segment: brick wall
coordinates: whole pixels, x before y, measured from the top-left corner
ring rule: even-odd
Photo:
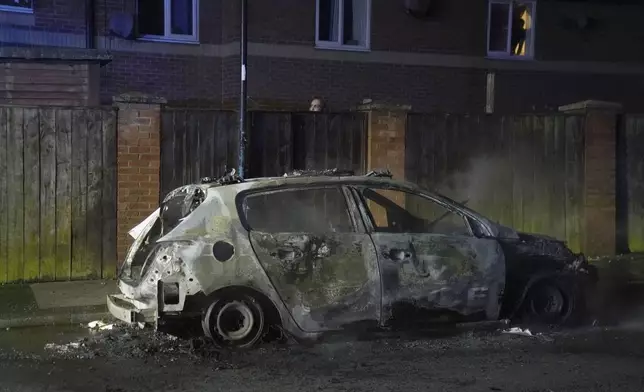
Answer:
[[[367,131],[367,170],[389,169],[395,178],[405,179],[405,139],[407,119],[407,113],[411,107],[387,104],[371,103],[358,106],[358,110],[368,112]],[[370,201],[369,207],[378,226],[387,226],[387,218],[386,211]],[[405,201],[400,192],[390,191],[377,191],[404,208]]]
[[[582,213],[582,250],[589,255],[602,255],[615,254],[616,250],[616,150],[618,115],[622,110],[622,105],[614,103],[589,100],[561,107],[560,110],[567,113],[581,114],[585,116],[584,127],[584,146],[583,155],[584,163]]]
[[[556,110],[559,106],[588,99],[623,103],[625,110],[639,112],[644,104],[644,97],[641,92],[644,88],[644,76],[632,75],[605,75],[538,72],[500,71],[496,73],[495,100],[495,111],[515,113],[534,111],[547,111]]]
[[[485,54],[485,37],[477,32],[485,31],[485,21],[486,5],[483,1],[457,0],[445,1],[435,15],[427,20],[419,20],[408,16],[405,12],[402,1],[372,0],[372,49],[421,52],[434,51],[458,53]],[[252,42],[315,45],[315,1],[283,0],[270,1],[249,2],[249,38]],[[229,42],[239,39],[239,2],[226,2],[222,8],[223,19],[222,42]]]
[[[123,95],[115,98],[115,103],[118,109],[118,144],[117,163],[118,169],[117,200],[117,248],[118,260],[122,262],[132,241],[131,237],[127,233],[158,207],[160,188],[160,106],[165,100],[140,95],[136,96]]]
[[[419,66],[292,59],[264,58],[253,57],[249,59],[248,83],[249,95],[255,99],[265,99],[272,98],[292,103],[310,102],[313,96],[320,96],[327,102],[330,110],[345,110],[368,98],[378,101],[404,102],[412,105],[413,109],[419,111],[444,111],[457,112],[482,111],[485,101],[485,73],[481,70]],[[223,90],[232,94],[231,98],[238,95],[238,88]],[[231,69],[231,76],[238,76],[233,72],[239,68],[234,65]],[[224,74],[224,83],[228,80]]]
[[[343,61],[312,60],[293,58],[249,57],[249,95],[252,100],[281,102],[288,107],[301,107],[314,96],[321,95],[333,110],[347,109],[365,98],[408,102],[419,111],[481,112],[484,108],[485,92],[485,70]],[[108,38],[107,49],[112,51],[114,61],[101,70],[102,101],[109,103],[113,95],[134,90],[165,97],[173,103],[196,103],[202,106],[217,105],[236,100],[239,90],[239,56],[217,57],[201,55],[202,46],[175,44],[149,44],[145,52],[135,52],[136,45],[116,38]],[[585,3],[539,2],[537,14],[537,58],[551,60],[581,59],[586,60],[643,61],[644,51],[637,50],[644,25],[636,23],[644,14],[644,7],[632,6],[589,5]],[[486,2],[465,0],[441,1],[435,13],[425,20],[418,20],[405,14],[402,1],[373,0],[371,45],[374,51],[400,51],[483,56],[486,48]],[[626,109],[642,106],[641,92],[644,77],[546,73],[498,70],[495,109],[500,112],[521,112],[545,109],[587,98],[624,102]],[[315,44],[315,1],[281,0],[249,2],[249,34],[251,42],[297,45],[309,48]],[[200,42],[206,44],[231,43],[239,38],[239,1],[200,1]],[[42,0],[36,2],[34,29],[77,34],[81,37],[85,30],[85,0]],[[135,12],[135,0],[107,0],[96,2],[97,33],[105,35],[107,22],[115,11]],[[598,19],[595,29],[581,31],[565,27],[564,19],[586,15]],[[192,51],[192,55],[176,55],[187,47]],[[150,52],[156,45],[158,53]]]
[[[644,61],[644,53],[641,49],[641,38],[644,34],[644,24],[640,23],[644,15],[644,6],[633,4],[615,4],[619,1],[609,2],[571,2],[538,1],[536,55],[539,59],[562,60],[583,60],[606,61],[640,62]],[[595,20],[585,29],[579,29],[571,25],[573,18],[589,17]]]
[[[172,103],[185,102],[195,102],[203,106],[221,103],[221,59],[212,57],[204,57],[182,56],[167,54],[120,52],[114,52],[112,61],[101,70],[101,86],[102,98],[105,103],[113,96],[128,91],[136,91],[148,94],[165,96]]]
[[[81,0],[35,0],[34,4],[35,28],[50,31],[83,34],[85,33],[85,1]]]

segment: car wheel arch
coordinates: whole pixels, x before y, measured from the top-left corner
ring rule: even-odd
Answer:
[[[531,277],[526,283],[521,293],[514,302],[514,303],[509,309],[507,318],[511,319],[516,317],[524,304],[530,290],[538,284],[545,281],[559,281],[568,278],[574,278],[574,274],[557,271],[548,271]]]
[[[207,303],[204,312],[213,300],[226,296],[244,295],[251,296],[257,300],[262,307],[270,323],[280,327],[283,325],[283,321],[277,306],[269,296],[259,290],[248,286],[240,285],[234,285],[222,287],[206,295]]]

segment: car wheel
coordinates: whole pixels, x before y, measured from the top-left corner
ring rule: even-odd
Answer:
[[[555,325],[566,325],[570,321],[575,309],[577,298],[575,298],[574,291],[567,289],[559,282],[553,279],[544,279],[534,284],[529,290],[524,301],[524,317],[528,322],[533,323]]]
[[[223,296],[214,300],[207,309],[202,320],[202,325],[204,334],[218,345],[223,347],[238,348],[248,348],[253,346],[259,342],[265,330],[265,321],[264,312],[259,302],[253,297],[249,295],[240,294],[232,296]]]

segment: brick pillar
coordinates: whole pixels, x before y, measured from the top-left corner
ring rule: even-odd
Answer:
[[[580,114],[585,116],[584,143],[584,171],[582,215],[582,249],[584,253],[594,256],[601,255],[614,255],[616,251],[616,149],[618,116],[621,112],[623,106],[615,103],[590,100],[560,107],[560,111],[571,114]]]
[[[401,179],[405,178],[405,141],[407,114],[412,108],[406,105],[400,105],[382,104],[370,102],[358,106],[357,111],[367,112],[367,170],[378,169],[389,169],[395,178]]]
[[[114,104],[118,110],[118,148],[117,163],[118,167],[117,204],[117,251],[119,263],[124,260],[128,248],[133,241],[127,232],[157,208],[159,203],[160,181],[160,106],[166,102],[163,98],[140,95],[124,94],[114,98]]]
[[[389,169],[395,179],[405,179],[405,141],[407,118],[407,113],[411,110],[411,106],[375,103],[369,102],[358,106],[357,110],[367,112],[367,171],[375,169]],[[386,218],[382,210],[382,215],[373,209],[374,217],[378,223],[382,218],[385,223]],[[405,201],[393,195],[387,195],[396,201],[400,205],[404,207]]]

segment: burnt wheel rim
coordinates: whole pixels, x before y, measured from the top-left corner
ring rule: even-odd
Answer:
[[[541,318],[557,318],[564,315],[566,306],[566,298],[560,289],[550,283],[542,286],[536,290],[530,302],[530,310],[532,314]]]
[[[249,336],[253,329],[255,322],[253,312],[247,304],[238,301],[234,301],[226,304],[218,311],[216,322],[216,328],[218,333],[223,339],[231,341],[239,341]]]

